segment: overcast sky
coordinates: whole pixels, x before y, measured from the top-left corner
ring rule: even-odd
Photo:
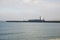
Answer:
[[[37,19],[41,16],[45,18],[45,20],[60,20],[60,0],[0,0],[0,20],[24,20],[33,19],[37,18]]]

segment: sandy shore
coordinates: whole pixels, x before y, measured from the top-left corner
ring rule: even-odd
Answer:
[[[48,39],[51,40],[60,40],[60,38],[56,38],[54,39]]]

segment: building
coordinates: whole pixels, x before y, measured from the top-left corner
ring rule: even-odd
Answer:
[[[45,21],[43,17],[41,17],[41,15],[39,19],[33,19],[27,21],[31,22],[44,22]]]

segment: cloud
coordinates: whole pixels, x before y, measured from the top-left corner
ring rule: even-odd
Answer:
[[[48,1],[40,0],[0,0],[0,7],[11,7],[9,8],[13,7],[20,8],[20,6],[26,6],[39,7],[47,7],[45,8],[52,7],[60,7],[60,3],[56,2],[49,2],[49,0]]]
[[[21,1],[25,3],[29,3],[33,0],[23,0]]]
[[[60,11],[59,10],[60,10],[60,1],[58,2],[58,1],[57,2],[53,0],[0,0],[0,13],[1,15],[0,15],[2,17],[3,16],[3,19],[5,17],[6,19],[9,19],[9,18],[11,19],[12,18],[13,19],[13,18],[16,17],[16,14],[17,14],[17,17],[19,15],[19,18],[20,18],[20,16],[21,16],[21,19],[22,17],[29,17],[30,16],[30,17],[33,17],[34,16],[35,17],[35,16],[40,16],[41,15],[44,16],[46,19],[52,18],[52,19],[56,17],[56,18],[59,18],[60,17],[59,14],[60,14]],[[11,16],[12,15],[12,13],[15,13],[15,14],[13,14],[14,15],[14,17],[13,16]],[[8,16],[11,13],[11,15],[10,16]],[[12,17],[10,18],[10,16]],[[6,13],[4,14],[4,13]],[[23,14],[21,15],[21,14]],[[29,14],[27,15],[27,14]],[[34,15],[34,14],[36,14]],[[54,15],[54,14],[56,14]],[[26,15],[24,16],[24,15]],[[3,14],[2,13],[3,13]],[[6,14],[6,15],[5,15]],[[4,15],[5,15],[5,16]],[[7,16],[7,17],[6,16]],[[50,17],[51,16],[51,17]]]

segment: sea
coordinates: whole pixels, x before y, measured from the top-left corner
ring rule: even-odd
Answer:
[[[0,40],[48,40],[53,39],[60,38],[60,23],[43,23],[29,22],[0,22]]]

